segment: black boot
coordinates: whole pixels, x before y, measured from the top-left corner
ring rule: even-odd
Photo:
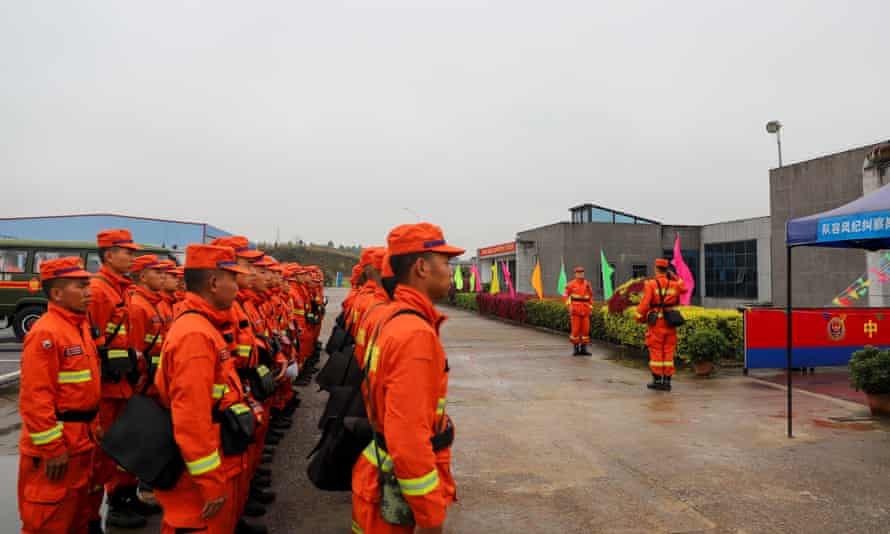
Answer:
[[[577,344],[575,344],[573,350],[573,356],[578,356],[580,353],[579,345]]]
[[[261,504],[252,498],[249,498],[245,504],[243,512],[244,515],[250,517],[260,517],[266,514],[266,508]]]
[[[271,464],[273,460],[273,458],[271,454],[265,454],[265,452],[262,456],[261,460],[261,464]]]
[[[104,534],[102,527],[101,520],[89,521],[87,534]]]
[[[258,466],[255,471],[255,475],[258,476],[272,477],[272,470],[266,467],[260,466]]]
[[[106,526],[128,529],[136,529],[143,528],[147,523],[145,517],[137,513],[134,509],[128,497],[126,488],[117,491],[109,497],[108,506],[108,511],[106,517]]]
[[[588,351],[587,345],[586,344],[582,344],[581,347],[581,355],[589,356],[593,354],[592,353]]]
[[[663,381],[662,388],[663,391],[671,391],[672,388],[671,383],[671,376],[665,376]]]
[[[243,516],[238,522],[235,529],[235,534],[268,534],[268,528],[264,525],[247,521]]]
[[[154,495],[153,489],[148,485],[140,481],[138,486],[132,489],[133,494],[128,496],[134,510],[139,514],[147,517],[161,513],[162,509],[159,505]]]
[[[653,373],[652,376],[652,383],[648,384],[647,383],[647,388],[650,389],[659,389],[661,385],[662,381],[661,380],[661,376]]]
[[[264,489],[271,487],[272,483],[271,477],[263,476],[255,476],[253,479],[252,484],[256,487]]]
[[[283,438],[285,434],[284,433],[280,431],[275,429],[273,424],[273,426],[267,432],[267,440],[268,442],[268,437],[273,437],[279,440]]]
[[[265,489],[261,489],[254,486],[250,490],[250,499],[254,500],[261,504],[266,505],[271,504],[275,501],[277,496],[275,492],[270,490]]]

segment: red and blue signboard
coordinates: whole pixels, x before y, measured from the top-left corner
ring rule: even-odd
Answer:
[[[802,308],[793,310],[793,337],[792,368],[847,365],[853,353],[867,345],[890,349],[890,308]],[[745,368],[785,368],[787,364],[786,354],[787,334],[786,310],[779,308],[754,308],[745,310]]]

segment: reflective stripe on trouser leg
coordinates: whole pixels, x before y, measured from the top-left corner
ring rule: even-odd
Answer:
[[[656,327],[647,331],[646,342],[649,349],[650,357],[650,368],[653,374],[661,376],[671,376],[675,373],[674,360],[674,355],[676,348],[677,337],[675,330],[664,328],[664,329]]]

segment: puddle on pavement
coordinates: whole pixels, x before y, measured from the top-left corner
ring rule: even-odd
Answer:
[[[646,405],[650,410],[658,412],[668,412],[673,411],[675,407],[674,400],[669,396],[662,396],[662,397],[647,402]]]

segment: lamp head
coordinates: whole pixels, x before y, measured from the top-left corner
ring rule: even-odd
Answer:
[[[769,121],[766,125],[766,131],[771,134],[775,134],[781,129],[782,125],[779,121],[773,120],[775,121]]]

